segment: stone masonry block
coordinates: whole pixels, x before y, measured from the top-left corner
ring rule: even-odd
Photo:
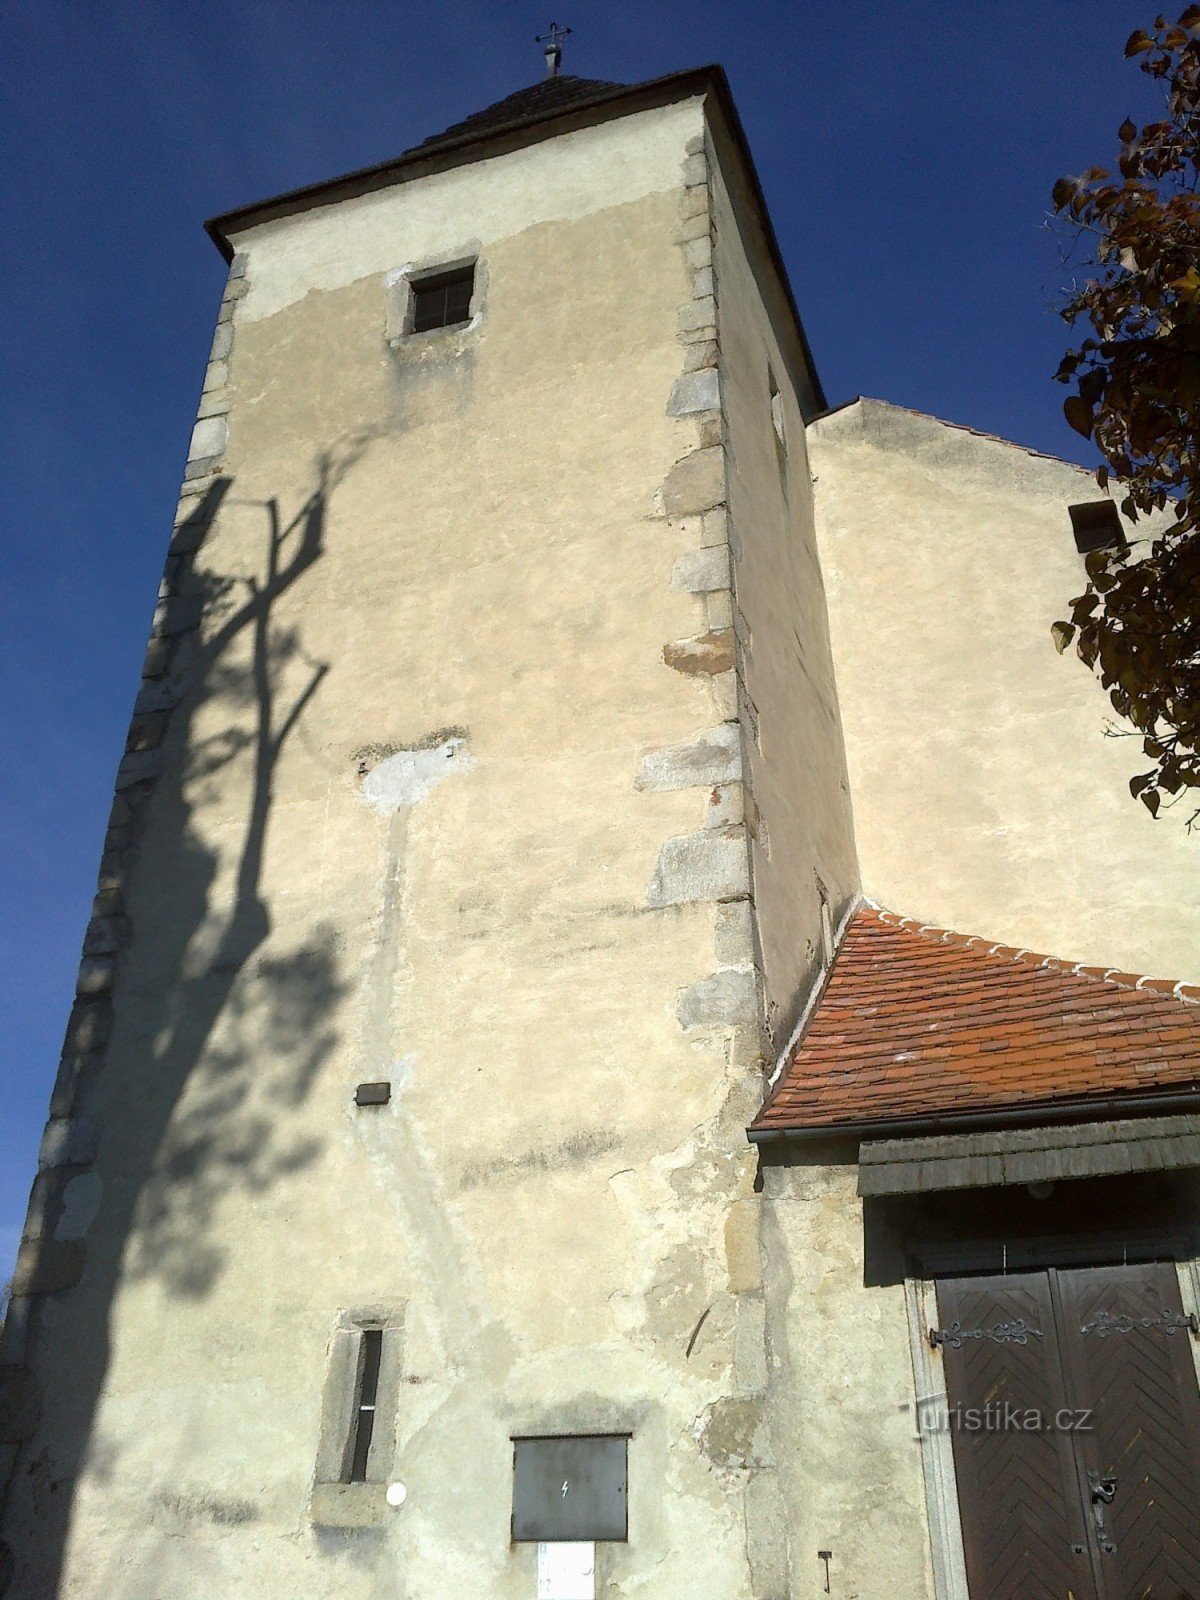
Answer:
[[[742,783],[717,784],[711,789],[705,812],[704,825],[709,828],[731,826],[743,822],[745,813]]]
[[[689,240],[683,245],[684,258],[688,266],[694,270],[708,267],[712,260],[712,243],[707,234],[701,237]]]
[[[739,730],[736,724],[724,723],[707,732],[696,741],[651,752],[642,757],[634,786],[641,791],[659,792],[697,786],[704,787],[739,781],[742,775],[742,761]]]
[[[694,593],[728,590],[730,586],[730,562],[728,548],[719,544],[686,553],[677,559],[671,575],[671,587],[676,590]]]
[[[232,409],[233,399],[232,391],[226,388],[203,392],[198,411],[198,418],[224,416]]]
[[[695,239],[711,237],[711,221],[706,198],[703,191],[694,191],[697,201],[704,201],[703,205],[698,204],[691,210],[685,210],[676,242],[685,243]]]
[[[228,442],[228,426],[224,416],[212,415],[203,418],[196,423],[193,429],[188,454],[189,461],[205,458],[214,458],[223,455]]]
[[[168,715],[166,711],[157,711],[133,716],[127,737],[126,750],[131,751],[154,749],[160,744],[167,725]]]
[[[65,1185],[58,1217],[54,1227],[54,1239],[63,1242],[83,1239],[90,1229],[99,1209],[103,1194],[103,1179],[97,1171],[91,1170],[75,1174]]]
[[[28,1297],[14,1297],[9,1301],[5,1317],[0,1326],[0,1367],[22,1366],[27,1358],[33,1303]],[[0,1594],[2,1594],[3,1567],[0,1563]],[[4,1401],[0,1397],[0,1412],[4,1412]]]
[[[736,721],[738,714],[737,687],[737,675],[735,670],[713,675],[710,682],[715,712],[723,721]]]
[[[68,1022],[64,1044],[64,1054],[82,1056],[104,1048],[111,1032],[112,1018],[111,1007],[107,1001],[97,1001],[91,1002],[77,1001],[73,1007]]]
[[[48,1110],[51,1120],[68,1117],[73,1108],[78,1085],[89,1067],[103,1060],[102,1055],[64,1054],[60,1060],[50,1098]]]
[[[693,277],[693,298],[702,299],[709,297],[715,298],[715,282],[712,267],[708,266],[695,270]]]
[[[87,1117],[52,1118],[47,1122],[42,1138],[38,1159],[39,1170],[66,1165],[88,1165],[94,1160],[98,1147],[99,1136],[96,1124]]]
[[[171,641],[165,637],[152,637],[148,645],[142,668],[143,678],[158,679],[167,671],[172,651]]]
[[[729,900],[747,896],[750,890],[749,861],[744,833],[738,829],[727,832],[709,830],[668,840],[663,846],[655,873],[647,892],[647,903],[651,906],[664,906],[706,901]]]
[[[229,365],[227,360],[219,360],[213,359],[208,365],[203,386],[204,392],[224,390],[229,382]]]
[[[125,917],[95,917],[89,922],[85,935],[83,946],[83,956],[101,956],[115,954],[124,942],[129,932],[128,922]]]
[[[676,379],[671,391],[667,409],[669,415],[680,417],[700,412],[718,410],[720,406],[720,391],[718,374],[716,368],[710,367],[697,371],[689,372]]]
[[[732,628],[733,624],[731,595],[727,588],[706,593],[705,600],[706,621],[710,630],[718,631]]]
[[[158,637],[172,637],[191,630],[198,626],[202,613],[202,599],[198,596],[174,596],[162,601],[156,606],[152,626],[154,635]]]
[[[134,710],[135,716],[144,716],[151,713],[169,712],[177,704],[183,693],[182,686],[174,681],[161,679],[144,680],[140,686],[135,702]]]
[[[708,184],[708,163],[703,151],[698,151],[687,156],[683,166],[683,177],[685,186],[690,187]]]
[[[229,267],[228,276],[230,281],[242,278],[246,275],[248,263],[248,255],[244,252],[235,252]]]
[[[25,1241],[20,1247],[12,1281],[14,1294],[27,1295],[56,1293],[73,1286],[81,1277],[86,1257],[86,1247],[81,1240],[54,1240],[45,1238],[38,1241]]]
[[[687,301],[677,310],[677,330],[682,333],[701,328],[715,326],[716,318],[716,307],[715,298],[710,295]]]
[[[688,515],[705,511],[724,502],[726,497],[724,452],[719,446],[692,452],[674,465],[663,486],[663,504],[668,516]]]
[[[118,791],[156,778],[161,772],[165,764],[164,752],[161,747],[157,749],[137,751],[126,754],[119,763],[115,785]]]
[[[707,224],[710,207],[710,198],[706,186],[697,186],[683,191],[680,207],[680,214],[683,220],[688,221],[697,216],[703,216]]]
[[[663,662],[676,670],[689,675],[715,675],[731,670],[734,666],[734,636],[731,629],[718,632],[708,632],[692,638],[671,642],[663,647]]]
[[[704,546],[720,545],[729,542],[729,524],[727,510],[722,505],[704,513],[702,518],[700,543]]]
[[[233,339],[232,327],[227,324],[217,326],[210,352],[210,362],[223,361],[227,360],[231,352]]]
[[[705,340],[684,345],[684,373],[716,366],[718,359],[718,346],[715,340]]]
[[[680,991],[676,1003],[676,1016],[684,1029],[753,1026],[759,1022],[759,1002],[756,976],[752,970],[728,969],[719,971]]]
[[[114,964],[112,957],[100,956],[84,957],[81,962],[77,973],[76,993],[81,997],[95,997],[109,992],[113,986]]]
[[[753,920],[754,915],[752,901],[740,900],[721,904],[717,910],[714,951],[721,966],[744,966],[752,964],[754,959],[755,943]]]

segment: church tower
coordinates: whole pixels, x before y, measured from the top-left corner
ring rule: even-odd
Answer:
[[[111,820],[0,1355],[1,1590],[13,1597],[484,1596],[573,1600],[605,1588],[698,1600],[775,1594],[786,1535],[760,1403],[769,1377],[754,1152],[744,1133],[764,1099],[764,1068],[794,1032],[859,886],[803,427],[824,404],[724,74],[711,67],[629,87],[553,74],[388,163],[221,216],[208,231],[230,265]]]

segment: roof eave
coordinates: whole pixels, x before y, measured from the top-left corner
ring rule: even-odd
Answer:
[[[224,212],[204,222],[205,230],[228,262],[235,251],[228,235],[234,231],[329,204],[532,144],[576,126],[586,126],[715,90],[732,103],[723,69],[715,63],[634,85],[621,86],[578,105],[532,114],[495,129],[466,134],[430,149],[418,146],[391,160]]]
[[[847,1121],[835,1124],[797,1125],[779,1128],[751,1126],[746,1133],[751,1142],[760,1145],[811,1142],[822,1139],[866,1138],[976,1131],[1009,1127],[1045,1125],[1063,1121],[1081,1122],[1107,1120],[1111,1117],[1168,1110],[1200,1109],[1200,1086],[1191,1089],[1132,1095],[1114,1095],[1100,1099],[1094,1096],[996,1107],[989,1110],[966,1110]]]

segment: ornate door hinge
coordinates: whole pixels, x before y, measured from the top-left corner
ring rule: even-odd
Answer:
[[[1178,1314],[1165,1310],[1156,1315],[1137,1318],[1125,1313],[1115,1314],[1101,1309],[1092,1320],[1081,1325],[1081,1334],[1096,1332],[1102,1339],[1113,1333],[1126,1334],[1135,1330],[1149,1330],[1160,1329],[1172,1337],[1179,1329],[1186,1328],[1196,1335],[1200,1334],[1200,1320],[1196,1313]]]
[[[970,1339],[977,1340],[986,1339],[999,1344],[1010,1342],[1023,1346],[1028,1344],[1030,1338],[1043,1339],[1043,1333],[1027,1324],[1022,1317],[999,1323],[989,1328],[963,1329],[957,1321],[945,1329],[930,1329],[929,1341],[933,1350],[944,1344],[954,1349],[961,1349],[964,1341]]]

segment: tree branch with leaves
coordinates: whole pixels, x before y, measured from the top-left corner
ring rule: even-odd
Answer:
[[[1121,492],[1120,509],[1131,524],[1152,522],[1126,544],[1092,551],[1086,557],[1087,588],[1070,603],[1070,619],[1053,626],[1060,652],[1073,641],[1079,656],[1107,688],[1114,708],[1138,733],[1151,766],[1130,780],[1130,791],[1156,816],[1163,802],[1200,788],[1200,192],[1200,5],[1190,5],[1174,25],[1158,16],[1152,31],[1136,30],[1124,52],[1165,89],[1166,117],[1139,128],[1128,118],[1119,129],[1118,176],[1100,167],[1055,183],[1052,206],[1072,241],[1088,249],[1088,276],[1070,290],[1059,314],[1087,334],[1064,358],[1055,377],[1075,389],[1063,406],[1068,423],[1097,446],[1105,462],[1096,473],[1099,486]]]

